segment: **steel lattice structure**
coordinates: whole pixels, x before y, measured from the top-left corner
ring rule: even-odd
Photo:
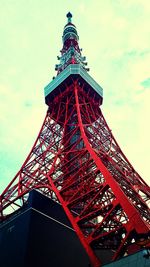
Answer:
[[[41,191],[46,195],[60,202],[88,255],[94,267],[100,266],[100,261],[95,251],[102,249],[108,249],[113,251],[113,260],[129,253],[129,248],[136,245],[137,250],[144,246],[149,246],[150,220],[150,211],[148,205],[150,198],[150,189],[144,181],[135,170],[123,153],[108,126],[100,108],[102,101],[102,89],[91,77],[87,72],[85,58],[81,56],[81,51],[78,45],[78,38],[75,26],[71,22],[71,14],[67,13],[68,22],[64,29],[63,38],[63,48],[61,51],[60,64],[55,67],[58,72],[57,76],[45,89],[46,102],[48,106],[48,110],[42,127],[30,153],[18,173],[0,196],[0,213],[2,221],[8,218],[11,208],[15,211],[18,207],[22,207],[27,200],[28,194],[32,189],[37,189]]]

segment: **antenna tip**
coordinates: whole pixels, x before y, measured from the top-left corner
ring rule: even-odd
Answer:
[[[68,19],[68,23],[71,22],[72,15],[69,11],[66,16]]]

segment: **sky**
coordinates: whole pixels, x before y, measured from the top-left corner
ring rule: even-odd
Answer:
[[[20,168],[31,149],[40,129],[46,113],[47,108],[44,102],[44,88],[52,79],[55,74],[55,64],[57,64],[57,56],[62,46],[62,39],[63,28],[67,21],[66,14],[69,10],[73,15],[73,22],[76,26],[78,31],[80,48],[83,48],[83,55],[87,57],[88,66],[90,70],[89,74],[100,84],[104,91],[104,99],[102,109],[104,115],[113,133],[121,148],[131,163],[146,182],[150,185],[149,169],[150,159],[150,82],[150,0],[78,0],[74,1],[64,0],[0,0],[0,193],[4,189],[13,178]]]

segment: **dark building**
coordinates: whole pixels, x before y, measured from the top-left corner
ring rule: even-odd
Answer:
[[[33,190],[29,195],[28,201],[25,206],[14,214],[6,221],[0,225],[0,267],[57,267],[62,266],[71,267],[79,267],[88,266],[89,262],[88,257],[75,232],[72,228],[60,204],[57,203],[37,191]]]

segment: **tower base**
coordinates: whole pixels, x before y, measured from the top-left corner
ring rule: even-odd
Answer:
[[[89,259],[80,242],[75,232],[72,228],[60,204],[57,203],[35,190],[32,190],[29,195],[27,204],[25,205],[12,215],[4,222],[0,224],[0,266],[3,267],[45,267],[58,267],[62,266],[67,267],[91,267]],[[143,250],[114,262],[102,266],[105,267],[150,267],[150,256],[148,250]],[[101,250],[99,255],[103,264],[110,261],[111,251]]]

